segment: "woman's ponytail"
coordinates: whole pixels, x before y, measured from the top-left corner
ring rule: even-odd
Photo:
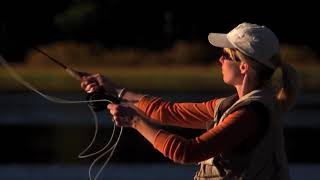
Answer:
[[[276,97],[278,104],[282,111],[288,111],[295,104],[299,89],[300,84],[300,80],[297,71],[290,65],[286,63],[282,62],[281,62],[278,67],[280,68],[282,76],[282,86],[278,91],[276,95]]]
[[[282,61],[280,54],[275,54],[270,60],[273,65],[281,70],[282,80],[281,87],[277,90],[276,94],[276,98],[278,106],[281,110],[283,112],[290,110],[292,108],[296,101],[300,87],[300,79],[298,74],[294,67]],[[236,56],[242,61],[248,64],[257,72],[258,80],[262,85],[264,85],[271,81],[273,75],[275,71],[275,69],[268,68],[268,67],[245,55],[239,51],[234,51],[227,49],[232,56]]]

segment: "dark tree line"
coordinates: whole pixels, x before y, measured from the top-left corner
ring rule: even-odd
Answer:
[[[238,24],[245,21],[266,25],[275,31],[281,41],[288,43],[304,44],[310,46],[318,51],[318,29],[315,23],[316,13],[315,6],[311,4],[300,2],[282,5],[272,1],[264,1],[249,5],[242,2],[238,3],[222,1],[180,1],[158,0],[154,1],[140,0],[135,1],[129,0],[51,0],[42,1],[32,0],[27,1],[13,0],[1,0],[1,53],[14,58],[10,59],[19,60],[30,47],[60,40],[72,40],[84,42],[96,42],[102,44],[106,47],[133,47],[156,50],[170,47],[176,40],[199,41],[206,41],[208,32],[226,32]]]

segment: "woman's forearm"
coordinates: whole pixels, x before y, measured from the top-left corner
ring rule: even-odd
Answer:
[[[154,144],[155,139],[157,135],[160,130],[159,128],[158,128],[153,124],[149,121],[145,119],[141,119],[134,124],[133,128],[135,129],[142,135],[152,144]]]

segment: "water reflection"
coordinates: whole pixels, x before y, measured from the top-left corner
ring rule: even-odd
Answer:
[[[92,116],[86,104],[58,104],[47,101],[38,95],[33,93],[6,93],[0,95],[0,108],[1,119],[0,124],[32,124],[36,125],[47,124],[51,125],[64,124],[93,124]],[[320,111],[318,111],[320,107],[320,94],[302,95],[298,100],[297,107],[285,115],[285,127],[315,127],[320,128],[320,122],[317,117],[320,117]],[[182,94],[155,94],[169,100],[176,101],[202,101],[209,100],[210,98],[221,97],[225,94],[210,95],[204,94],[190,94],[186,95]],[[70,100],[84,100],[84,94],[76,93],[70,94],[53,94],[54,96]],[[106,112],[98,113],[99,118],[104,120],[101,122],[106,125],[112,125],[111,121],[105,120],[111,117]]]
[[[196,166],[177,165],[169,164],[110,164],[103,172],[98,179],[100,180],[104,179],[113,180],[150,180],[148,179],[157,180],[191,180],[196,170]],[[86,180],[88,176],[87,166],[83,165],[40,165],[11,165],[7,166],[0,166],[0,179],[7,180],[46,180]],[[289,164],[291,179],[294,180],[300,180],[304,179],[309,180],[318,180],[319,178],[320,165],[298,164]]]
[[[5,93],[0,95],[0,112],[1,116],[0,125],[0,134],[4,147],[1,152],[9,155],[2,158],[2,162],[47,162],[58,161],[74,163],[82,162],[76,158],[79,152],[85,148],[89,143],[94,133],[94,123],[92,115],[86,104],[58,104],[47,101],[35,93]],[[287,150],[288,156],[290,161],[309,162],[320,162],[320,157],[316,155],[320,148],[304,148],[312,145],[308,142],[317,142],[320,135],[320,123],[319,119],[320,115],[319,107],[320,103],[320,95],[306,95],[299,98],[296,108],[285,115],[285,132]],[[125,129],[124,133],[116,152],[117,162],[136,161],[167,161],[161,155],[154,150],[152,146],[141,137],[134,131],[130,129]],[[98,113],[100,129],[95,147],[102,147],[108,140],[112,132],[113,126],[110,115],[106,112]],[[205,101],[215,97],[220,97],[224,94],[211,95],[203,94],[191,94],[187,95],[179,94],[154,94],[157,96],[161,96],[168,100],[181,102],[186,101]],[[171,127],[167,127],[167,130],[174,131],[185,136],[193,137],[202,132],[202,130],[183,129]],[[84,94],[79,93],[69,94],[49,94],[54,96],[70,100],[83,100]],[[135,147],[141,147],[138,152]],[[126,151],[130,149],[130,156]]]

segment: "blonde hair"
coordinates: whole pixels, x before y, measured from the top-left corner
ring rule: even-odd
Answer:
[[[281,87],[277,90],[276,95],[277,104],[283,112],[287,111],[291,109],[295,103],[299,92],[300,83],[300,79],[298,74],[294,67],[287,63],[283,62],[279,54],[273,56],[270,60],[276,68],[280,68],[282,77]],[[276,69],[270,68],[262,64],[239,51],[235,49],[225,48],[226,52],[229,53],[232,60],[235,61],[238,59],[250,65],[257,72],[258,78],[260,82],[259,83],[265,84],[271,81],[273,75]]]

